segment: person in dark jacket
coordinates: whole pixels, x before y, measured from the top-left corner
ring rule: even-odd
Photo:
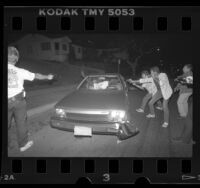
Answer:
[[[193,91],[192,87],[191,89],[187,84],[184,84],[184,82],[187,83],[191,82],[191,79],[193,82],[193,78],[192,65],[190,64],[188,64],[183,67],[183,74],[175,79],[175,81],[181,80],[183,80],[179,82],[175,88],[174,91],[179,91],[179,97],[177,101],[178,111],[181,119],[182,118],[186,118],[188,113],[188,100],[191,95],[192,95]]]

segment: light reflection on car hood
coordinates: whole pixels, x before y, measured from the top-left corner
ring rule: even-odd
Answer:
[[[80,90],[76,90],[58,102],[56,106],[65,108],[66,109],[87,109],[96,110],[94,109],[108,110],[112,109],[119,110],[126,110],[126,105],[127,99],[124,91],[94,91]]]

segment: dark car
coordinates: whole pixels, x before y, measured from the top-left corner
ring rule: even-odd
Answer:
[[[137,129],[131,121],[129,100],[128,97],[128,89],[126,83],[121,75],[117,74],[106,74],[104,75],[93,75],[87,76],[83,79],[74,92],[73,92],[64,98],[55,105],[55,110],[54,114],[51,118],[51,127],[64,130],[70,131],[74,131],[74,134],[84,135],[99,134],[117,134],[121,125],[128,124],[137,132]]]

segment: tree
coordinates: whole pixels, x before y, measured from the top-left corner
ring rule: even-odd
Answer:
[[[155,45],[153,46],[149,41],[145,40],[135,41],[137,40],[132,40],[129,44],[124,50],[125,50],[127,54],[127,58],[126,60],[128,65],[131,67],[133,75],[135,75],[136,69],[141,58],[145,56],[146,55],[150,54],[154,52],[159,52],[160,49]]]

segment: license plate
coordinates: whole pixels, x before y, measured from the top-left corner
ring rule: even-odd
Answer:
[[[74,129],[74,135],[77,136],[92,136],[92,128],[88,127],[79,126],[75,126]]]

